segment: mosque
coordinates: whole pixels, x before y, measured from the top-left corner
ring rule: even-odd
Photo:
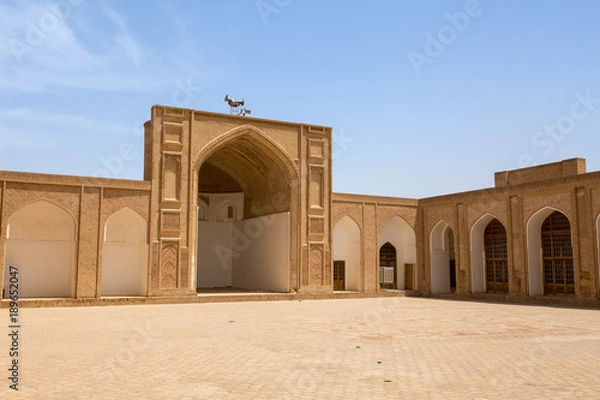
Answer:
[[[89,301],[112,297],[177,299],[197,296],[198,291],[216,288],[234,288],[243,291],[328,295],[342,292],[370,294],[397,291],[448,297],[497,298],[524,302],[531,298],[580,304],[600,305],[600,172],[587,173],[584,159],[577,158],[544,165],[496,173],[493,188],[420,199],[332,193],[332,131],[327,127],[278,121],[155,105],[145,126],[143,181],[0,171],[0,273],[3,277],[3,299],[8,299],[11,266],[18,270],[19,297],[25,299]]]

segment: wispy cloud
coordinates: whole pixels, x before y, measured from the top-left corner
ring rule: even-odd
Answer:
[[[155,61],[159,58],[149,54],[130,32],[125,19],[113,9],[101,2],[101,12],[77,13],[77,8],[62,16],[55,13],[48,3],[11,2],[0,4],[0,13],[3,17],[3,23],[0,29],[0,74],[4,77],[0,81],[0,91],[4,93],[38,93],[59,88],[107,91],[150,93],[160,91],[172,84],[173,77],[165,74],[166,67],[156,62],[145,62],[149,59]],[[97,35],[103,21],[97,16],[101,16],[115,28],[107,34]],[[77,7],[96,7],[95,3],[85,2]],[[81,22],[88,14],[94,14],[94,19]],[[47,20],[51,29],[42,24]],[[87,34],[79,29],[86,26]],[[142,63],[146,67],[141,70]]]
[[[22,149],[43,149],[47,150],[56,147],[57,143],[51,140],[45,135],[37,133],[30,133],[19,130],[4,127],[0,125],[0,150],[13,149],[19,148]]]
[[[80,133],[99,133],[117,135],[123,135],[134,134],[133,129],[118,124],[106,123],[91,118],[78,115],[73,115],[54,113],[47,113],[24,108],[13,108],[0,111],[0,126],[15,133],[16,129],[7,128],[7,126],[42,126],[48,124],[57,127],[70,128]]]
[[[123,16],[107,5],[107,3],[101,3],[101,8],[104,13],[112,22],[118,26],[119,30],[118,34],[114,35],[114,39],[128,57],[130,57],[135,66],[139,68],[145,57],[142,47],[132,36],[129,31],[126,20]]]

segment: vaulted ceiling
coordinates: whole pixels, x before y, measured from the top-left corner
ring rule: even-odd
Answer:
[[[200,171],[199,184],[200,192],[203,188],[214,188],[220,192],[231,192],[236,188],[235,183],[245,194],[244,217],[248,218],[282,212],[290,211],[290,177],[282,161],[261,143],[249,136],[242,136],[222,146],[204,162],[211,167],[203,166]]]

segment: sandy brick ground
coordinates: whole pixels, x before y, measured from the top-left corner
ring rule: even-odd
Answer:
[[[18,395],[8,389],[9,337],[5,334],[0,342],[0,366],[4,372],[0,398],[59,399],[357,399],[600,399],[600,310],[497,304],[403,297],[390,298],[197,304],[21,309],[20,379]],[[0,319],[8,333],[8,310],[2,309]]]

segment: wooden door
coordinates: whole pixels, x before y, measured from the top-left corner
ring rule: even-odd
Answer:
[[[334,290],[338,291],[341,290],[345,290],[345,261],[334,261],[334,269],[333,273],[334,281]]]

